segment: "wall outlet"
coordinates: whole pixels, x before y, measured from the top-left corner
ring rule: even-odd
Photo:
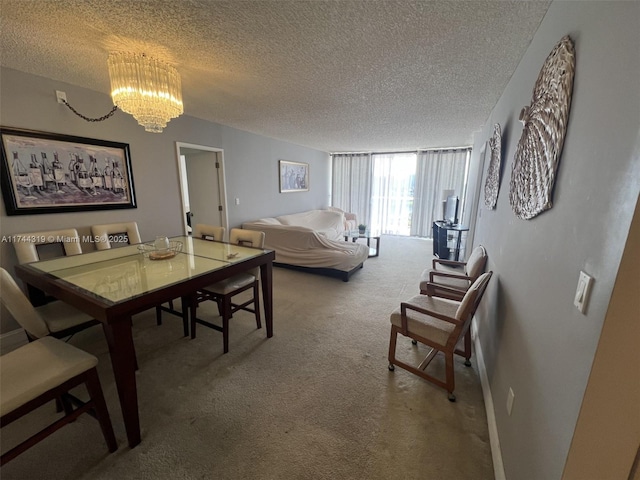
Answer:
[[[513,388],[509,388],[506,405],[508,415],[511,416],[515,395],[512,389]]]
[[[62,104],[67,101],[66,97],[66,93],[62,91],[56,91],[56,98],[58,103]]]

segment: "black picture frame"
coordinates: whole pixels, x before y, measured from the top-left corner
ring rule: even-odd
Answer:
[[[21,215],[137,208],[133,178],[129,144],[54,133],[4,127],[0,127],[1,147],[0,184],[7,215]]]

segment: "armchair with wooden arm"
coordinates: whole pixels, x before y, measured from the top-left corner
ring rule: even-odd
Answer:
[[[461,301],[468,289],[473,283],[484,271],[487,260],[487,253],[485,248],[481,244],[472,251],[472,252],[467,262],[463,262],[444,259],[433,259],[432,264],[432,268],[426,269],[422,272],[420,284],[420,293],[424,295],[437,296],[454,300]]]
[[[454,353],[465,357],[465,366],[470,366],[471,348],[470,326],[472,319],[485,291],[493,272],[488,272],[479,276],[464,295],[460,302],[443,298],[418,295],[402,303],[390,316],[391,331],[388,358],[390,371],[394,371],[396,365],[423,378],[428,381],[447,390],[449,401],[455,401]],[[412,338],[414,344],[421,343],[431,348],[425,359],[416,367],[396,357],[397,334]],[[438,378],[424,371],[439,351],[445,355],[445,380]],[[463,349],[458,349],[457,345],[463,339]]]

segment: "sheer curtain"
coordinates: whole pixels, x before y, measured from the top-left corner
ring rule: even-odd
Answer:
[[[356,213],[358,222],[369,225],[372,170],[371,154],[364,153],[360,154],[333,154],[332,169],[332,206],[339,208],[347,212]]]
[[[432,222],[442,218],[442,196],[443,190],[453,190],[460,199],[459,218],[462,218],[466,188],[466,182],[471,149],[466,148],[451,150],[425,151],[418,152],[414,197],[413,213],[412,218],[410,236],[432,237]]]
[[[460,197],[459,217],[462,218],[471,148],[431,151],[388,153],[333,154],[332,160],[332,205],[357,215],[358,222],[367,224],[371,230],[383,234],[406,235],[432,237],[432,222],[442,218],[442,190],[452,190]]]
[[[369,224],[372,231],[384,234],[409,235],[412,212],[412,206],[414,202],[413,187],[416,168],[416,153],[397,153],[395,154],[373,154],[373,175],[371,193],[371,215]]]

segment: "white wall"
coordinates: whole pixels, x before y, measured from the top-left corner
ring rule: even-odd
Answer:
[[[636,145],[640,124],[640,21],[640,2],[585,2],[554,1],[520,64],[477,138],[474,145],[472,181],[480,175],[484,183],[488,163],[478,172],[480,148],[491,135],[494,123],[502,124],[504,169],[496,211],[481,206],[473,243],[486,246],[489,257],[488,268],[496,272],[476,319],[490,384],[506,477],[519,480],[560,479],[563,471],[640,188],[640,157]],[[567,33],[574,39],[576,50],[576,73],[568,128],[557,176],[552,209],[529,221],[517,219],[509,206],[509,186],[513,157],[522,129],[517,117],[522,106],[530,105],[532,90],[542,64],[557,42]],[[572,305],[580,269],[595,278],[586,316]],[[516,393],[511,417],[507,415],[506,401],[509,387]],[[629,370],[629,378],[638,378],[638,365],[619,365]],[[624,384],[610,395],[624,394]]]
[[[21,128],[129,143],[138,209],[35,215],[7,216],[3,200],[0,209],[0,236],[23,232],[75,227],[81,235],[89,235],[89,225],[122,221],[137,221],[143,239],[153,239],[157,235],[177,235],[183,232],[175,141],[224,149],[227,199],[241,198],[240,205],[236,206],[231,200],[228,206],[229,228],[240,226],[242,222],[263,217],[327,207],[330,188],[330,163],[328,153],[242,131],[184,115],[171,121],[161,134],[146,133],[130,115],[120,112],[104,122],[94,123],[85,122],[55,100],[55,90],[65,91],[70,104],[86,116],[97,117],[109,111],[113,103],[108,95],[2,67],[0,71],[0,124],[4,127]],[[279,194],[278,163],[280,159],[310,163],[310,191]],[[13,267],[17,261],[11,243],[0,243],[1,266],[13,273]],[[2,317],[0,331],[5,332],[17,326]],[[92,249],[93,245],[84,244],[82,249]]]
[[[640,376],[637,369],[640,364],[640,350],[637,345],[640,335],[640,270],[640,202],[636,208],[601,335],[563,476],[563,480],[582,480],[586,478],[640,479],[640,465],[637,465],[636,476],[630,477],[631,466],[640,446]]]

